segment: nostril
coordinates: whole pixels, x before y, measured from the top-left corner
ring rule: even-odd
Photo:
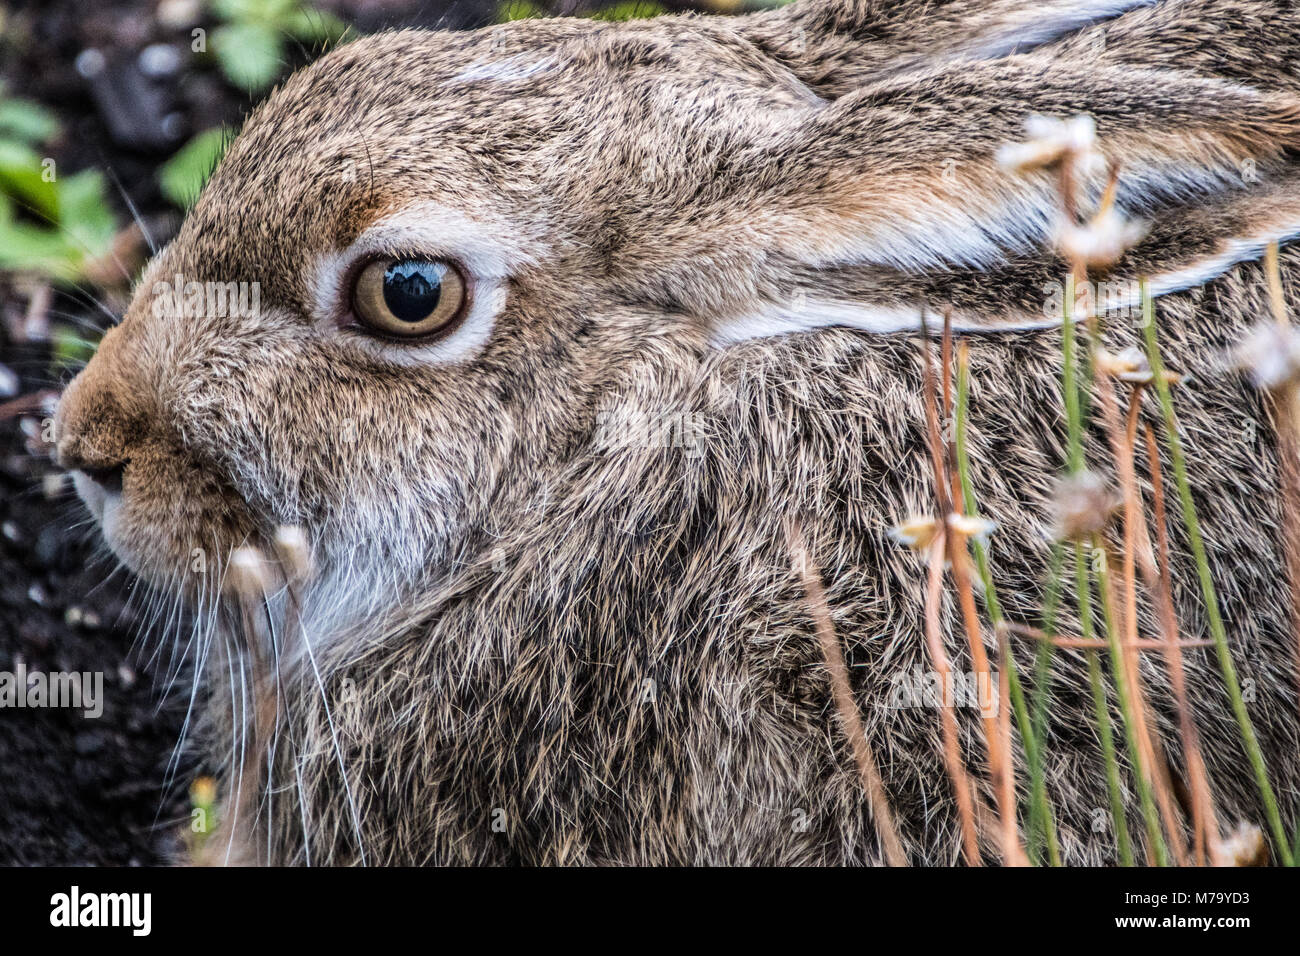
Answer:
[[[84,474],[107,491],[120,494],[122,490],[124,465],[122,464],[107,466],[98,466],[80,465],[77,470]]]

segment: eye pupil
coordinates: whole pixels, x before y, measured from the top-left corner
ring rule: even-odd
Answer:
[[[414,341],[448,333],[456,328],[469,303],[468,289],[462,272],[455,264],[446,260],[409,255],[402,258],[377,258],[364,265],[353,280],[351,292],[351,314],[359,326],[380,335]]]
[[[440,263],[420,260],[400,260],[391,264],[384,272],[382,290],[384,301],[394,317],[404,322],[417,323],[428,317],[438,305],[442,289],[442,277],[446,267]]]

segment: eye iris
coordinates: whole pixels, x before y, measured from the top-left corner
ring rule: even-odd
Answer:
[[[385,270],[382,289],[384,301],[394,317],[402,321],[416,323],[426,319],[437,306],[441,297],[443,266],[438,263],[415,260],[402,260],[394,263]]]

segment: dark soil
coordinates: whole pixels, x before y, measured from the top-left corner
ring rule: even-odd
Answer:
[[[163,862],[176,850],[176,821],[185,814],[185,787],[196,772],[192,758],[183,760],[171,791],[163,792],[164,770],[178,738],[185,705],[182,694],[162,695],[165,659],[147,660],[157,641],[143,641],[135,653],[130,648],[141,631],[138,612],[127,609],[132,584],[121,574],[109,576],[113,564],[102,556],[96,561],[90,529],[72,530],[83,515],[65,480],[51,498],[43,485],[63,478],[45,460],[25,454],[20,430],[11,422],[4,424],[0,486],[0,670],[12,672],[102,672],[104,712],[95,720],[72,708],[0,709],[0,864],[145,864]]]

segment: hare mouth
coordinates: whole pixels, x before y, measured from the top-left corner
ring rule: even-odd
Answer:
[[[104,476],[78,469],[71,472],[75,490],[97,525],[103,540],[113,555],[130,571],[152,580],[149,570],[127,544],[130,533],[120,478],[115,481],[104,481]]]
[[[121,508],[121,478],[117,477],[95,475],[83,470],[76,470],[72,472],[74,486],[79,496],[99,525],[108,543],[113,546],[113,534]]]
[[[127,479],[128,488],[124,491],[121,469],[77,468],[70,472],[74,489],[97,526],[104,543],[123,568],[150,585],[188,600],[196,598],[213,584],[213,575],[220,573],[223,556],[236,546],[245,528],[212,528],[212,502],[191,497],[183,506],[172,500],[154,500],[147,490],[141,492],[138,479]]]

